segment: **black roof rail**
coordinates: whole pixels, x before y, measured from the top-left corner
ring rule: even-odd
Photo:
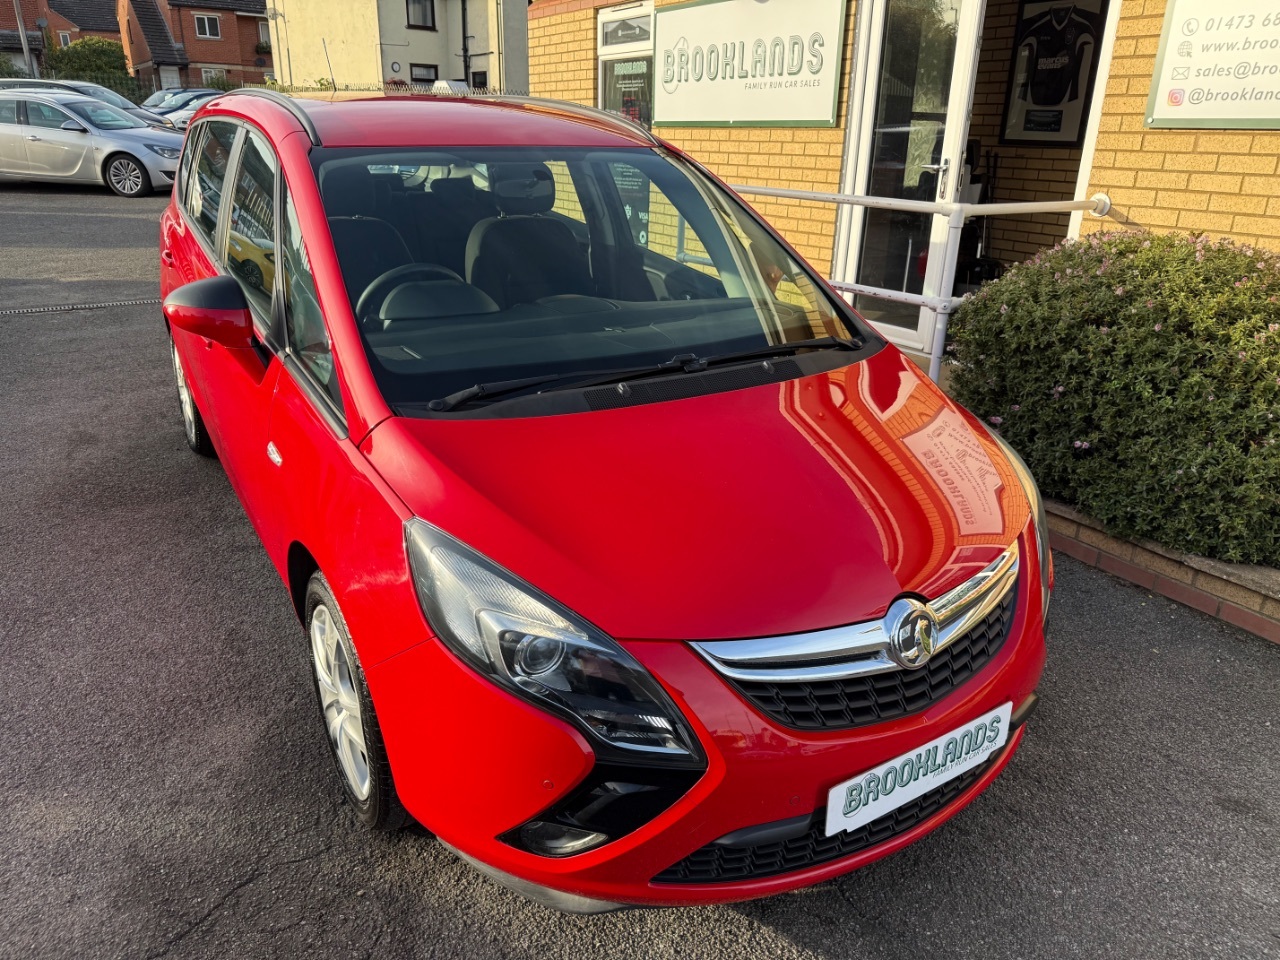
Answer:
[[[661,146],[661,143],[648,128],[622,115],[602,109],[573,102],[548,98],[508,95],[492,95],[473,98],[503,103],[522,104],[548,107],[586,118],[609,121],[624,127],[656,146]]]
[[[288,110],[299,122],[308,136],[313,146],[322,146],[322,142],[316,126],[308,113],[299,106],[295,99],[275,90],[264,88],[242,88],[229,91],[227,95],[240,95],[255,96],[272,101]]]

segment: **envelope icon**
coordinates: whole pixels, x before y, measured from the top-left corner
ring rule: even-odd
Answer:
[[[1189,67],[1175,67],[1172,68],[1172,79],[1177,80],[1182,80],[1189,79]]]

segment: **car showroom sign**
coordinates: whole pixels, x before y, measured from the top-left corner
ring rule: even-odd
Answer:
[[[1146,117],[1147,127],[1243,129],[1280,129],[1280,6],[1272,0],[1169,0]]]
[[[836,118],[845,18],[845,0],[695,0],[656,10],[654,122],[661,125],[834,126]]]

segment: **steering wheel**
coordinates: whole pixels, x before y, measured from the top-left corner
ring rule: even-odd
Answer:
[[[457,273],[441,265],[421,263],[410,263],[392,269],[377,277],[362,293],[356,305],[356,317],[365,318],[366,309],[376,302],[379,310],[391,292],[406,281],[408,277],[447,279],[462,282],[466,282]],[[365,323],[366,319],[361,319],[361,324]]]

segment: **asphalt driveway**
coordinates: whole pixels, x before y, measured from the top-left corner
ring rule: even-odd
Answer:
[[[156,298],[156,225],[164,200],[125,201],[103,191],[0,185],[0,653],[1,658],[0,958],[192,957],[837,958],[1280,957],[1280,648],[1060,557],[1041,706],[1017,758],[973,806],[914,847],[856,874],[812,890],[736,907],[628,912],[596,918],[565,917],[529,904],[477,875],[420,832],[365,836],[349,817],[329,763],[309,684],[305,642],[286,596],[218,465],[191,455],[184,446],[158,306],[145,304],[40,312],[31,309]]]

